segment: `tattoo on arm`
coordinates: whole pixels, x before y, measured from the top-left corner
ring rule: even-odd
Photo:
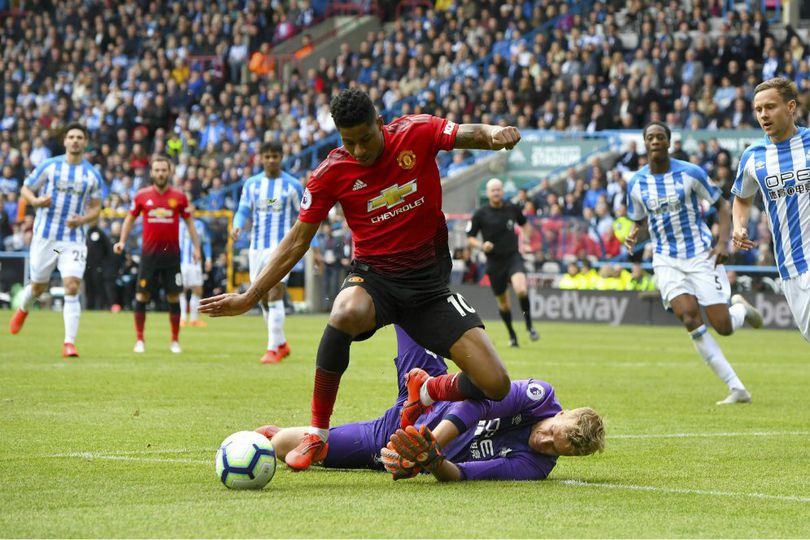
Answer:
[[[457,149],[478,149],[487,150],[491,148],[491,140],[489,131],[490,126],[482,124],[461,124],[458,129],[454,146]]]

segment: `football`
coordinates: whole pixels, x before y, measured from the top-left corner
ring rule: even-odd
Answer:
[[[229,436],[221,444],[216,455],[216,474],[225,486],[231,489],[262,489],[273,478],[276,467],[276,454],[271,442],[264,435],[251,431],[240,431]]]

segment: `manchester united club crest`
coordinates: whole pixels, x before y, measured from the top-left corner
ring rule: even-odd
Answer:
[[[168,203],[169,207],[171,208],[175,208],[177,205],[178,204],[176,199],[172,198],[169,198]]]
[[[416,157],[413,151],[409,150],[403,150],[397,157],[397,162],[400,167],[405,170],[411,170],[415,165]]]

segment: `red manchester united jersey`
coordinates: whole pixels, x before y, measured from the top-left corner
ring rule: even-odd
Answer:
[[[450,150],[454,146],[458,124],[431,115],[409,115],[401,118],[383,127],[385,143],[383,153],[371,167],[361,166],[343,147],[333,150],[314,172],[304,192],[299,218],[303,222],[316,223],[326,219],[329,210],[339,202],[353,235],[356,259],[385,272],[398,273],[427,266],[435,261],[441,250],[447,251],[447,228],[442,208],[442,194],[436,155],[439,150]]]
[[[130,213],[134,218],[143,213],[143,235],[142,254],[147,255],[169,256],[179,255],[180,248],[179,237],[179,218],[189,218],[188,201],[183,192],[170,187],[162,194],[153,186],[139,190],[134,199]]]

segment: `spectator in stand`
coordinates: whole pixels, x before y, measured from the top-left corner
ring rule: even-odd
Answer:
[[[600,168],[596,170],[600,173],[594,174],[590,182],[590,188],[585,192],[582,204],[583,209],[594,209],[599,201],[600,198],[607,198],[607,192],[603,184],[603,180]]]
[[[650,275],[645,271],[640,263],[633,263],[631,271],[631,278],[628,286],[628,290],[641,291],[654,291],[656,287],[654,282]]]
[[[582,280],[579,267],[576,262],[570,262],[567,267],[567,270],[558,283],[558,289],[580,289]]]
[[[628,145],[628,149],[621,155],[615,166],[619,171],[624,172],[634,171],[638,169],[639,165],[639,155],[637,151],[637,143],[631,140]]]

